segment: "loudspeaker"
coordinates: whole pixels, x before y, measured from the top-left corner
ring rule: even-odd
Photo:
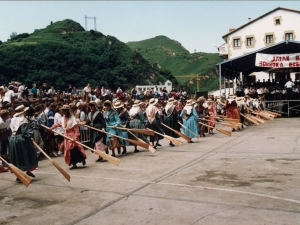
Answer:
[[[197,99],[202,96],[206,99],[208,99],[208,91],[204,92],[196,92],[196,97]]]

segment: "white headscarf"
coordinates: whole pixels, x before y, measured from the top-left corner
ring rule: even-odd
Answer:
[[[135,117],[140,110],[140,106],[138,105],[134,106],[133,105],[129,112],[130,117],[133,118]]]

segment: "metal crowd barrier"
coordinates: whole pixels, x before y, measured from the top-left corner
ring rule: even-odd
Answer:
[[[83,129],[85,127],[80,127],[80,142],[82,143],[86,143],[90,141],[90,129],[87,128]]]
[[[276,100],[272,101],[264,101],[266,109],[267,110],[283,114],[289,117],[300,117],[300,100]]]

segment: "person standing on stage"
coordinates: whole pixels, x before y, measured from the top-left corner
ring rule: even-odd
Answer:
[[[158,102],[158,99],[152,98],[151,98],[149,102],[149,105],[146,110],[146,115],[148,119],[148,128],[153,130],[159,133],[164,134],[164,132],[161,126],[160,121],[159,109],[156,106]],[[150,136],[150,141],[156,150],[157,146],[161,146],[161,144],[159,144],[159,140],[163,139],[163,137],[159,135],[155,134],[153,135],[155,136]],[[154,145],[154,142],[156,142],[156,145]]]
[[[169,98],[167,103],[165,107],[164,108],[163,113],[165,116],[165,124],[169,127],[175,130],[180,132],[180,127],[178,122],[179,118],[179,116],[176,109],[176,104],[177,100],[176,100],[172,97],[173,98]],[[165,134],[172,137],[177,138],[179,137],[178,134],[173,131],[167,128]],[[169,144],[171,147],[175,146],[172,142],[171,140]]]
[[[28,120],[26,118],[26,112],[29,108],[23,105],[19,105],[15,110],[15,114],[11,121],[10,126],[12,133],[12,135],[9,140],[9,145],[10,155],[9,153],[10,162],[21,170],[26,172],[26,174],[32,177],[36,177],[31,171],[35,170],[38,166],[38,162],[37,153],[35,148],[32,142],[32,136],[29,132]],[[17,181],[19,181],[18,179],[17,177]]]
[[[196,110],[193,106],[193,102],[190,98],[190,100],[187,100],[186,104],[182,111],[180,115],[183,119],[183,125],[187,128],[182,127],[183,130],[185,135],[189,136],[190,138],[194,138],[194,135],[195,134],[198,134],[197,124],[198,122],[198,116]],[[193,135],[190,131],[191,131],[194,133]],[[188,129],[190,130],[187,130]]]
[[[75,141],[79,141],[80,133],[79,128],[77,124],[76,118],[73,115],[70,109],[70,105],[63,105],[62,110],[64,115],[60,120],[59,124],[55,124],[50,128],[53,129],[61,126],[63,127],[65,131],[65,135],[74,140],[72,141],[70,140],[65,138],[64,141],[64,155],[66,164],[71,165],[73,166],[69,169],[76,169],[77,167],[77,163],[81,162],[84,167],[86,164],[86,155],[82,146],[76,143]]]

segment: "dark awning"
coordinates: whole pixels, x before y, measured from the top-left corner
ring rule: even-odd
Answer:
[[[269,46],[235,58],[216,64],[216,69],[219,70],[219,65],[221,65],[221,72],[223,76],[230,79],[239,76],[241,71],[244,75],[248,75],[253,72],[257,72],[266,71],[270,70],[272,68],[262,67],[256,67],[255,64],[256,53],[273,54],[285,54],[300,53],[300,42],[296,41],[283,41],[270,46]],[[300,68],[298,66],[297,68],[293,68],[293,72],[299,72]],[[281,68],[277,70],[282,70]]]

